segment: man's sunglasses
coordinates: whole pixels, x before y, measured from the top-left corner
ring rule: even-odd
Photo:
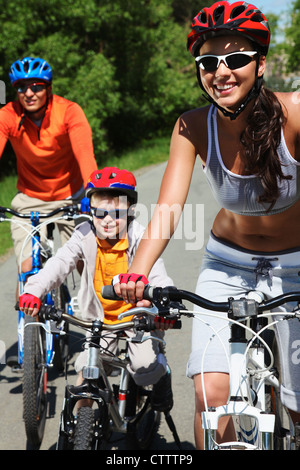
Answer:
[[[40,91],[44,90],[47,85],[44,83],[33,83],[31,84],[21,85],[17,87],[17,92],[25,94],[28,88],[34,93],[40,92]]]
[[[218,55],[211,55],[209,54],[196,57],[195,59],[201,69],[210,72],[215,72],[219,67],[222,60],[231,71],[236,69],[241,68],[247,65],[253,60],[253,56],[258,53],[255,51],[244,51],[242,52],[235,52],[224,55],[216,56]]]
[[[113,220],[120,219],[127,217],[128,213],[128,209],[116,209],[108,211],[104,210],[105,209],[90,207],[90,211],[92,215],[99,219],[104,219],[108,214]]]

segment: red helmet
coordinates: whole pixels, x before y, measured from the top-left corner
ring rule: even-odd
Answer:
[[[191,24],[192,30],[188,36],[187,47],[192,55],[195,56],[202,44],[209,38],[222,34],[226,34],[239,33],[245,36],[257,45],[258,49],[263,55],[267,54],[270,41],[270,31],[267,20],[263,13],[253,5],[240,1],[230,4],[226,1],[218,1],[211,6],[201,10],[193,20]]]
[[[126,170],[120,169],[116,167],[106,167],[99,170],[94,171],[91,175],[88,181],[86,188],[86,196],[91,197],[92,192],[107,191],[113,191],[122,195],[127,195],[132,204],[135,204],[137,201],[137,192],[135,191],[136,181],[134,175],[130,172]]]

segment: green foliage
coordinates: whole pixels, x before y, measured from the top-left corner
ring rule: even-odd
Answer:
[[[186,39],[191,18],[205,5],[212,4],[214,1],[144,0],[42,0],[14,1],[0,0],[1,41],[0,46],[0,75],[7,85],[7,101],[15,99],[14,92],[8,82],[8,73],[10,66],[16,59],[28,56],[40,56],[51,64],[54,76],[53,89],[55,93],[77,102],[82,106],[92,127],[96,155],[98,160],[108,157],[111,151],[123,149],[151,136],[169,134],[178,114],[187,109],[201,104],[201,97],[195,76],[194,64],[186,49]]]
[[[287,55],[287,72],[300,72],[300,0],[295,0],[291,5],[291,9],[290,22],[289,26],[285,29],[286,40],[286,44],[285,51]]]

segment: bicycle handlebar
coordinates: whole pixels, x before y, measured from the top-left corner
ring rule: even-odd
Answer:
[[[99,319],[92,321],[84,320],[73,315],[66,313],[62,310],[58,309],[51,305],[43,305],[39,311],[39,317],[43,320],[52,320],[58,323],[62,321],[66,321],[74,325],[85,329],[102,331],[100,330],[117,331],[133,328],[139,331],[149,332],[159,328],[155,322],[154,317],[148,316],[147,313],[148,309],[144,309],[144,314],[146,313],[146,316],[135,317],[131,320],[126,322],[121,322],[113,325],[102,323]],[[175,322],[173,328],[181,328],[181,322]],[[134,315],[135,311],[141,312],[141,309],[131,309],[130,311],[131,315]],[[19,303],[17,302],[15,309],[19,310]]]
[[[65,206],[58,208],[54,210],[49,213],[38,213],[40,212],[36,211],[40,219],[50,218],[56,215],[61,212],[63,212],[66,216],[73,217],[77,215],[80,213],[78,205],[72,205],[68,206]],[[0,216],[5,214],[5,213],[13,215],[20,218],[29,219],[32,217],[31,213],[20,213],[10,208],[0,206]]]
[[[217,302],[211,301],[196,294],[185,290],[180,290],[173,286],[161,288],[148,285],[145,288],[143,298],[154,303],[159,311],[166,313],[166,310],[172,301],[179,302],[185,300],[190,302],[205,309],[218,312],[226,312],[234,316],[244,317],[249,316],[253,316],[278,307],[288,302],[300,302],[300,292],[289,292],[268,300],[265,300],[259,303],[254,300],[243,297],[239,299],[228,298],[228,302]],[[112,300],[121,299],[116,295],[112,285],[103,286],[101,294],[104,298]]]

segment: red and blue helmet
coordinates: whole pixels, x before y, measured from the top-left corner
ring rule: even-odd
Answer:
[[[259,52],[263,55],[267,55],[270,41],[270,30],[267,19],[259,9],[255,6],[242,1],[238,1],[231,4],[227,1],[218,1],[211,6],[204,8],[196,15],[191,24],[192,29],[188,36],[187,47],[192,55],[198,54],[199,49],[207,39],[220,35],[231,34],[240,34],[252,41]]]
[[[135,191],[136,184],[136,180],[134,176],[130,171],[122,169],[115,167],[106,167],[99,170],[94,171],[91,175],[86,186],[86,197],[90,198],[94,192],[104,192],[111,191],[115,194],[126,195],[132,204],[136,204],[138,196],[136,189]]]
[[[51,83],[52,81],[52,70],[49,64],[44,60],[40,58],[25,57],[25,58],[15,61],[10,68],[9,77],[11,84],[14,86],[18,81],[26,79],[36,79]]]

